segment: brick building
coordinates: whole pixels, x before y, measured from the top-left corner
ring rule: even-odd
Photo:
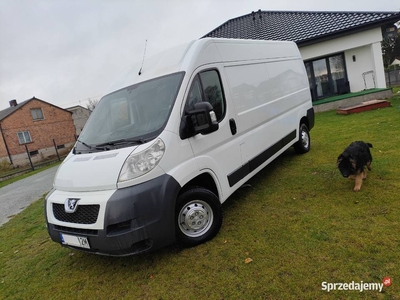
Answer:
[[[23,165],[29,164],[29,158],[27,154],[27,148],[33,162],[40,161],[56,155],[56,147],[60,154],[66,153],[75,144],[75,129],[72,117],[70,112],[61,108],[34,97],[18,104],[16,100],[10,100],[10,107],[4,110],[0,111],[0,161],[5,159],[15,167]]]

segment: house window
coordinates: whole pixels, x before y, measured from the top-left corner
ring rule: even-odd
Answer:
[[[305,62],[308,77],[313,100],[317,100],[328,97],[342,94],[350,92],[345,65],[344,54],[338,54]]]
[[[24,144],[32,142],[32,141],[29,131],[24,131],[22,132],[18,132],[18,136],[19,142],[20,144]]]
[[[38,150],[33,150],[35,151],[30,151],[29,154],[31,156],[35,156],[39,154]]]
[[[33,108],[35,109],[31,109],[31,114],[33,118],[33,120],[40,120],[44,119],[43,115],[42,110],[41,108]]]

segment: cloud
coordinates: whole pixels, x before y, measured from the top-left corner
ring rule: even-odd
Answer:
[[[90,97],[98,98],[106,92],[116,78],[136,62],[142,59],[146,39],[148,56],[160,51],[200,37],[228,20],[260,9],[269,10],[397,10],[393,1],[366,2],[362,0],[326,2],[310,0],[305,3],[292,0],[273,2],[262,0],[135,0],[80,0],[0,0],[0,110],[7,108],[9,100],[16,99],[20,102],[34,96],[62,107],[72,106]]]

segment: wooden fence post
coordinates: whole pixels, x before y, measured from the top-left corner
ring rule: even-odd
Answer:
[[[25,143],[25,148],[28,156],[31,167],[33,171],[35,170],[34,166],[32,162],[31,157],[27,146]]]
[[[57,147],[55,140],[54,138],[53,141],[53,142],[57,156],[59,161],[61,161]]]

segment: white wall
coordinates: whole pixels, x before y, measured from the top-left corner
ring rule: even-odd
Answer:
[[[83,107],[77,106],[69,108],[66,109],[72,112],[72,117],[76,131],[76,135],[79,136],[90,115],[90,110]]]
[[[374,88],[376,84],[375,72],[366,74],[363,77],[363,73],[367,72],[374,71],[374,65],[373,60],[370,55],[371,53],[370,46],[361,47],[352,49],[345,52],[345,58],[349,81],[350,83],[350,88],[352,92],[360,91],[365,89]],[[354,55],[356,60],[354,62],[352,56]]]
[[[344,52],[345,56],[345,60],[350,87],[351,92],[355,92],[375,87],[382,88],[386,88],[382,56],[380,42],[382,39],[381,28],[376,28],[355,34],[345,36],[309,46],[301,47],[300,50],[303,60],[308,60],[333,54]],[[362,74],[373,70],[373,73],[369,73],[364,76]],[[353,54],[355,57],[355,61],[353,61]]]

